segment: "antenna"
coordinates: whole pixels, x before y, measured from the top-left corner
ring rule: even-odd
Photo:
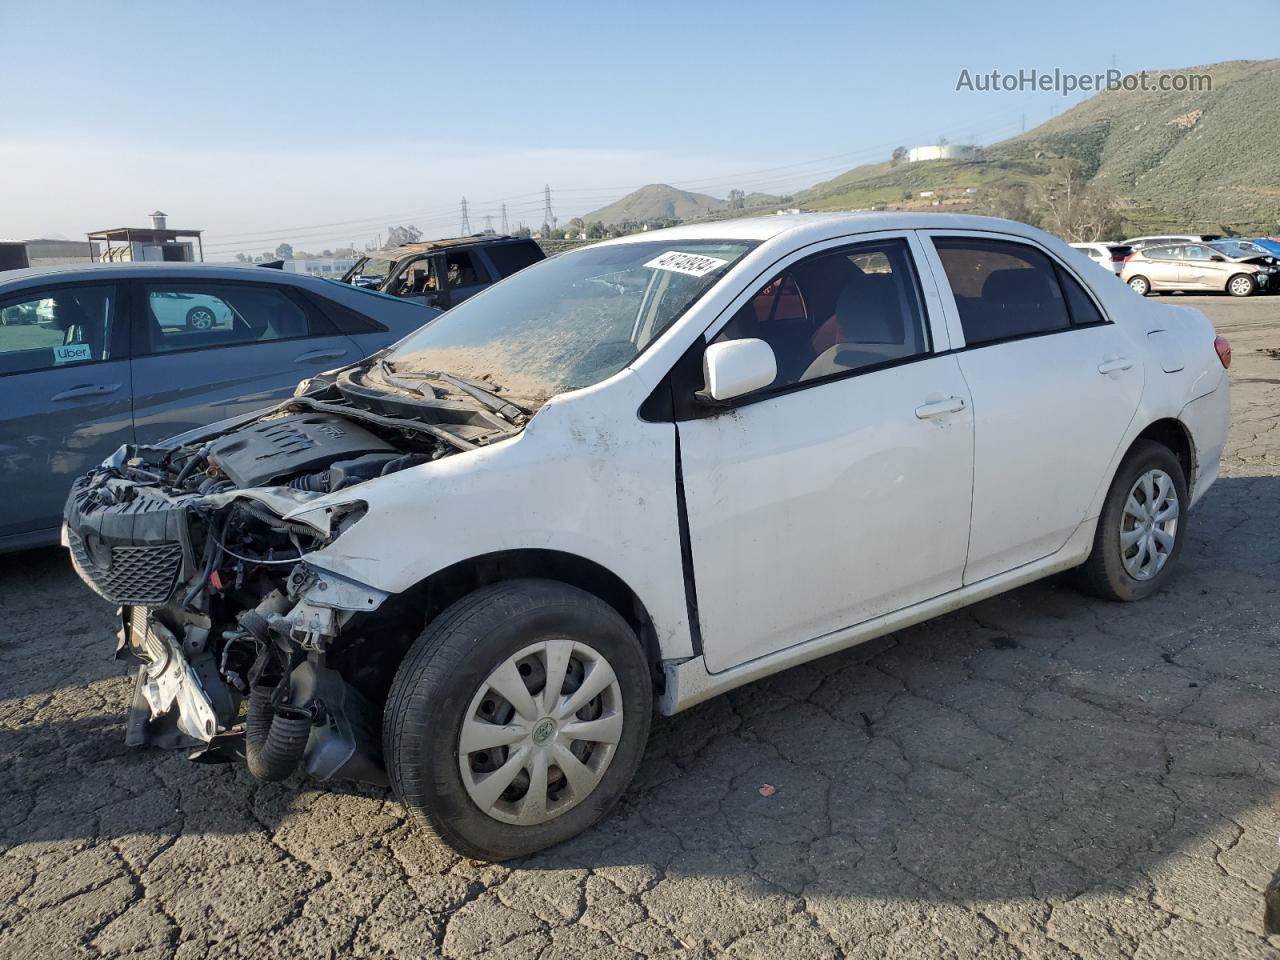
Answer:
[[[556,227],[556,220],[553,212],[551,200],[551,191],[549,185],[544,186],[544,223],[553,229]]]
[[[460,236],[467,236],[471,234],[471,228],[466,199],[464,195],[461,200],[461,219]]]

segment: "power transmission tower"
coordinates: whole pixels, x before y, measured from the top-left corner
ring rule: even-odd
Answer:
[[[464,195],[461,200],[461,220],[460,235],[466,236],[471,234],[471,228],[466,199]]]
[[[485,215],[484,219],[485,223],[484,232],[488,235],[493,233],[492,223],[493,219],[492,215]]]
[[[504,235],[508,234],[509,230],[508,225],[507,208],[504,202],[501,207],[501,223],[503,236]]]
[[[544,188],[544,223],[553,229],[556,227],[556,220],[552,208],[550,187],[547,184]]]

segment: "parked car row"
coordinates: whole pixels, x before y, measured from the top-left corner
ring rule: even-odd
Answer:
[[[1121,243],[1076,243],[1070,244],[1095,262],[1119,276],[1136,292],[1144,296],[1165,292],[1188,292],[1211,291],[1242,297],[1263,293],[1280,293],[1280,240],[1269,237],[1247,239],[1202,235],[1168,235],[1132,238]]]

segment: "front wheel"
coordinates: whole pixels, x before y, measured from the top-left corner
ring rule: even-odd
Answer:
[[[1151,293],[1151,286],[1149,281],[1146,277],[1138,275],[1131,278],[1127,283],[1133,291],[1144,297]]]
[[[1227,290],[1230,295],[1237,297],[1247,297],[1253,295],[1257,289],[1257,285],[1253,277],[1246,274],[1239,274],[1232,277],[1227,284]]]
[[[207,331],[215,325],[216,318],[212,310],[206,306],[198,306],[190,309],[186,315],[186,323],[189,329],[200,331]]]
[[[596,823],[617,801],[639,767],[650,725],[653,693],[646,660],[635,633],[612,607],[580,589],[551,580],[514,580],[487,586],[456,602],[431,623],[409,651],[393,682],[384,714],[384,754],[393,791],[426,830],[466,857],[496,861],[529,854],[569,839]]]
[[[1093,550],[1079,572],[1084,588],[1106,599],[1128,602],[1145,598],[1160,589],[1171,575],[1186,537],[1186,512],[1189,502],[1187,480],[1181,463],[1167,447],[1152,441],[1139,440],[1125,456],[1110,487],[1098,521]]]

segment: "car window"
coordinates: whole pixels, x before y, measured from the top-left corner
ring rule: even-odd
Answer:
[[[972,345],[1070,328],[1070,319],[1053,263],[1047,255],[1026,244],[977,238],[937,237],[934,241],[954,295],[966,343]]]
[[[535,243],[529,241],[518,243],[506,243],[488,247],[486,252],[493,266],[498,272],[499,278],[504,278],[545,258]]]
[[[1175,259],[1180,248],[1172,247],[1152,247],[1147,248],[1142,251],[1143,256],[1149,259],[1165,260],[1170,259]]]
[[[1183,258],[1185,259],[1202,261],[1211,259],[1212,251],[1208,248],[1201,245],[1187,245],[1183,250]]]
[[[282,291],[265,285],[224,283],[180,282],[145,284],[143,290],[146,335],[143,341],[153,353],[337,334],[336,330],[328,320]]]
[[[1071,322],[1075,327],[1103,323],[1105,319],[1096,304],[1083,287],[1081,283],[1063,269],[1058,268],[1058,277],[1060,285],[1065,297]]]
[[[715,341],[750,338],[765,340],[773,350],[778,367],[775,388],[909,358],[929,352],[918,285],[906,241],[895,239],[826,251],[802,260],[766,283],[727,323]]]
[[[424,255],[410,261],[402,267],[394,283],[389,287],[388,292],[400,297],[420,296],[434,292],[440,289],[435,267],[436,260],[430,255]]]
[[[10,297],[0,302],[0,374],[23,372],[80,364],[107,359],[110,355],[110,328],[114,303],[114,288],[110,285],[77,287]]]
[[[468,287],[487,282],[487,275],[475,260],[470,252],[464,251],[454,251],[448,253],[445,259],[446,268],[445,283],[447,289],[454,289]]]

